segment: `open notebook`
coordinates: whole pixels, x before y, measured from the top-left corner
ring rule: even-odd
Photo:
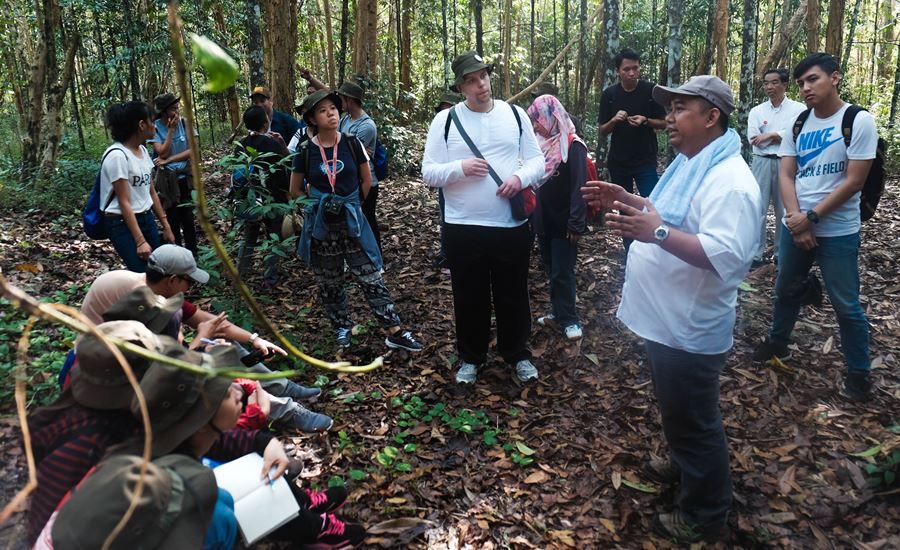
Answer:
[[[243,539],[248,546],[298,516],[299,507],[284,476],[276,480],[270,485],[267,479],[259,479],[263,466],[264,460],[258,453],[251,453],[233,461],[215,467],[214,472],[219,488],[226,490],[231,494],[235,502],[235,514]]]

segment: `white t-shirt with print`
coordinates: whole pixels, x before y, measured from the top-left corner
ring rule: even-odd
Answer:
[[[705,176],[691,203],[687,216],[679,230],[696,235],[714,270],[703,269],[689,264],[654,243],[632,242],[627,259],[625,281],[617,317],[633,332],[643,338],[675,349],[698,354],[717,354],[726,352],[732,347],[738,286],[747,273],[758,245],[761,221],[759,189],[750,169],[741,156],[733,156],[714,166]]]
[[[152,207],[152,201],[150,191],[153,163],[148,152],[144,146],[140,146],[141,157],[137,156],[122,144],[117,142],[110,146],[104,153],[105,158],[102,165],[100,175],[100,208],[104,207],[113,189],[112,183],[121,179],[126,179],[129,183],[131,207],[135,214],[143,213]],[[117,196],[103,211],[110,214],[122,214]],[[110,149],[119,149],[114,151]]]
[[[875,158],[878,136],[874,118],[866,111],[859,112],[854,119],[850,147],[845,146],[841,126],[844,113],[851,104],[846,104],[830,117],[823,119],[817,117],[815,111],[810,114],[795,142],[791,137],[782,140],[779,157],[795,157],[797,162],[797,174],[795,178],[795,188],[800,208],[803,213],[814,208],[845,181],[848,167],[848,160],[867,160]],[[820,219],[814,230],[815,236],[830,237],[849,235],[859,232],[861,224],[859,206],[860,194],[856,193],[836,210]]]

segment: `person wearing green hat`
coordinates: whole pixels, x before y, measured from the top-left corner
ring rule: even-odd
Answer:
[[[213,471],[187,456],[169,455],[152,461],[143,476],[144,483],[140,499],[120,534],[112,542],[109,550],[131,550],[137,548],[149,550],[195,550],[204,546],[204,536],[212,518],[218,491]],[[103,463],[76,488],[69,495],[45,526],[34,546],[35,550],[88,550],[102,547],[130,505],[141,475],[142,459],[138,456],[124,455],[111,458]]]
[[[220,377],[207,377],[168,365],[155,362],[142,380],[140,387],[145,398],[153,432],[153,446],[151,454],[154,458],[172,453],[186,455],[198,461],[203,457],[225,462],[255,451],[263,457],[263,468],[260,474],[260,481],[268,475],[273,480],[283,476],[290,462],[281,442],[266,430],[253,431],[253,438],[243,438],[243,445],[223,444],[222,440],[231,434],[245,430],[234,430],[241,411],[241,389],[231,379]],[[288,483],[300,508],[300,515],[268,536],[269,540],[288,541],[299,546],[320,544],[323,549],[359,544],[366,537],[366,529],[360,525],[347,522],[331,513],[343,504],[347,497],[346,488],[332,488],[323,492],[301,489],[293,483]],[[182,350],[173,357],[197,365],[208,365],[218,369],[241,370],[240,358],[232,346],[218,346],[208,354]],[[112,454],[132,454],[142,447],[142,437],[112,450]],[[137,399],[132,399],[131,412],[137,417],[140,413]],[[228,510],[216,510],[227,517],[214,517],[213,522],[228,518]]]
[[[385,342],[388,347],[414,352],[422,351],[422,347],[409,330],[400,330],[401,321],[392,298],[381,274],[382,258],[370,226],[362,212],[361,204],[370,189],[371,173],[365,150],[357,138],[337,132],[343,100],[331,90],[320,90],[303,100],[304,118],[313,130],[314,136],[304,144],[294,159],[290,188],[291,198],[307,195],[315,201],[304,209],[305,222],[298,246],[298,255],[303,262],[311,266],[323,300],[326,313],[337,333],[337,344],[342,347],[350,346],[350,331],[353,325],[349,312],[344,284],[344,264],[356,279],[371,309],[387,333]]]
[[[39,408],[30,414],[28,421],[37,471],[38,486],[33,494],[26,519],[28,543],[34,541],[41,529],[66,493],[78,483],[106,452],[109,447],[124,441],[138,432],[138,423],[129,414],[122,414],[129,408],[134,392],[121,366],[112,353],[101,340],[92,334],[87,334],[76,340],[75,347],[79,360],[79,368],[72,370],[72,382],[52,405]],[[173,338],[156,335],[139,321],[114,321],[98,325],[97,330],[104,337],[120,339],[152,351],[163,352],[167,349],[181,347]],[[150,363],[138,355],[123,351],[124,357],[139,380],[149,367]]]
[[[490,340],[492,309],[497,321],[497,351],[514,369],[518,379],[523,382],[537,379],[538,373],[528,348],[531,326],[528,275],[533,238],[527,220],[514,218],[511,201],[522,189],[540,182],[544,174],[544,158],[527,115],[521,108],[493,100],[490,77],[494,67],[472,50],[457,57],[452,63],[455,79],[452,89],[463,94],[467,100],[450,109],[437,113],[429,128],[422,165],[423,180],[427,185],[442,189],[445,199],[445,251],[449,262],[453,292],[457,346],[460,359],[455,380],[463,385],[476,382],[478,366],[486,361]]]
[[[191,196],[193,184],[190,162],[191,155],[185,121],[179,114],[179,97],[167,92],[156,96],[153,101],[156,113],[154,136],[148,141],[152,146],[156,156],[154,163],[156,170],[156,187],[164,207],[177,245],[183,245],[197,257],[197,236],[195,219]],[[194,132],[195,137],[199,135],[195,127]]]

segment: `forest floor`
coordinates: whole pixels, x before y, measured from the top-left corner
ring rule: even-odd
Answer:
[[[667,454],[641,343],[614,319],[624,274],[620,240],[599,226],[583,239],[578,262],[579,309],[584,325],[584,340],[570,344],[556,329],[534,325],[531,344],[541,376],[537,384],[522,386],[496,356],[480,372],[476,386],[462,389],[452,380],[455,357],[453,314],[449,274],[432,267],[439,243],[436,197],[414,178],[383,183],[379,205],[387,267],[385,276],[406,325],[414,328],[426,349],[417,355],[387,351],[358,290],[351,284],[350,303],[357,324],[355,342],[344,358],[363,364],[384,353],[385,366],[367,375],[329,375],[313,371],[299,381],[324,384],[324,397],[312,407],[335,417],[335,427],[328,435],[293,437],[293,452],[305,460],[304,479],[311,484],[346,483],[351,495],[343,514],[375,528],[366,548],[669,548],[671,543],[651,534],[652,514],[672,508],[674,490],[653,483],[640,472],[645,461]],[[900,548],[900,481],[883,478],[900,446],[900,257],[895,236],[900,232],[900,201],[895,193],[885,198],[875,220],[864,224],[861,255],[862,296],[872,329],[871,346],[876,389],[871,403],[849,404],[837,394],[844,370],[835,318],[830,305],[804,309],[795,334],[794,357],[785,370],[751,363],[750,353],[769,329],[774,264],[750,273],[739,296],[735,345],[723,375],[721,404],[730,445],[735,497],[731,546],[738,548]],[[0,215],[0,265],[11,282],[42,298],[67,289],[77,306],[85,283],[118,264],[109,243],[84,241],[77,218],[58,218],[35,212]],[[282,285],[264,291],[257,278],[249,281],[264,300],[266,312],[284,331],[320,356],[331,357],[336,350],[309,271],[293,259],[284,262]],[[27,480],[12,403],[2,403],[0,423],[0,500],[7,501]],[[535,318],[549,310],[548,286],[534,249],[531,277],[532,314]],[[223,284],[196,299],[206,305],[232,292]],[[15,541],[19,514],[0,530],[0,541]],[[231,221],[217,220],[224,232]]]

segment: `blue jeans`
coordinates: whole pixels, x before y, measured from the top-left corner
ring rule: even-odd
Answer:
[[[607,167],[609,172],[611,182],[623,187],[627,192],[634,193],[636,184],[638,193],[643,197],[648,197],[657,183],[659,178],[655,162],[636,166],[623,166],[613,163],[609,163]],[[631,239],[623,238],[623,243],[626,250],[627,251],[632,241]]]
[[[608,163],[608,167],[611,182],[620,186],[633,193],[636,185],[638,191],[641,196],[648,197],[657,183],[659,178],[657,171],[656,162],[635,166],[623,166],[612,163]]]
[[[204,539],[203,550],[231,550],[234,546],[237,536],[237,522],[234,512],[234,501],[229,492],[222,489],[218,489],[217,501],[214,508],[212,517]]]
[[[146,271],[147,262],[138,257],[136,243],[127,225],[121,216],[104,217],[104,225],[108,236],[114,248],[124,262],[128,270],[141,273]],[[140,231],[152,250],[160,247],[161,241],[155,217],[150,209],[142,213],[135,215]]]
[[[681,481],[675,503],[688,521],[701,527],[718,527],[724,525],[731,507],[733,490],[729,464],[729,452],[720,410],[720,375],[724,367],[728,353],[710,355],[694,354],[649,341],[645,341],[646,350],[655,394],[661,416],[664,434],[671,452],[671,459],[681,470]]]
[[[575,304],[576,294],[576,281],[575,268],[577,253],[577,245],[573,245],[567,238],[554,238],[539,236],[538,239],[543,263],[550,280],[550,296],[553,316],[560,326],[565,327],[580,323]]]
[[[818,246],[811,250],[803,250],[796,246],[789,231],[781,231],[778,261],[778,274],[776,278],[773,323],[769,337],[773,343],[783,345],[788,343],[801,306],[796,302],[784,296],[784,291],[797,281],[806,278],[814,262],[819,265],[828,295],[836,313],[840,329],[841,347],[849,372],[868,372],[870,368],[868,343],[869,339],[869,328],[859,297],[858,251],[860,244],[860,233],[836,237],[817,237]]]

